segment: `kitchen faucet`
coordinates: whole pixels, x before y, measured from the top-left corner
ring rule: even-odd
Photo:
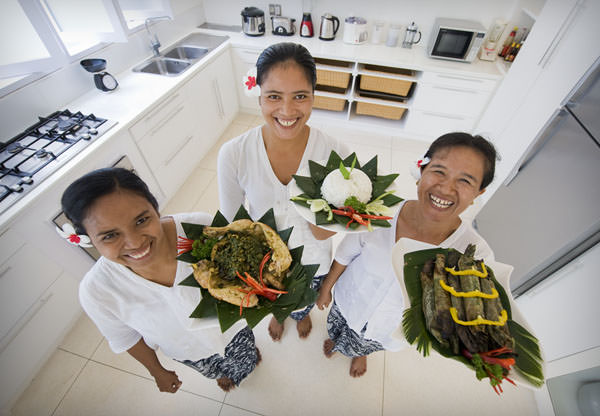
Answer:
[[[148,34],[150,38],[150,44],[153,51],[154,56],[156,57],[160,56],[159,49],[161,45],[157,35],[156,34],[152,34],[147,24],[152,21],[167,20],[171,20],[171,16],[159,16],[157,17],[150,17],[145,20],[145,27]]]

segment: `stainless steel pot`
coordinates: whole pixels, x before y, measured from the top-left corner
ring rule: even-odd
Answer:
[[[246,35],[253,36],[261,36],[265,34],[265,22],[264,13],[261,9],[254,7],[247,7],[242,10],[241,14],[242,18],[242,27],[243,31]]]

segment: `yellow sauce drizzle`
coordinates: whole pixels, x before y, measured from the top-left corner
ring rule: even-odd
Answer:
[[[445,270],[446,271],[453,275],[459,275],[457,276],[466,275],[473,275],[482,278],[488,277],[488,273],[484,263],[482,260],[481,265],[483,271],[479,271],[474,269],[467,270],[457,271],[453,268],[450,268],[446,267]]]
[[[506,310],[501,310],[501,315],[498,321],[493,321],[487,320],[479,316],[474,320],[468,321],[463,321],[458,319],[458,314],[456,308],[450,307],[450,312],[453,319],[456,323],[464,326],[481,325],[490,325],[503,326],[506,322],[508,318]]]
[[[493,299],[498,297],[499,295],[496,289],[492,287],[492,293],[490,294],[485,293],[478,290],[471,291],[467,292],[457,292],[453,287],[448,285],[442,280],[439,281],[441,287],[452,295],[456,297],[477,297],[489,299]]]

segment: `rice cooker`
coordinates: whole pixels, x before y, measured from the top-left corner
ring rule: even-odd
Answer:
[[[247,7],[242,10],[241,14],[242,18],[242,28],[244,33],[249,36],[261,36],[265,34],[265,23],[264,12],[260,9],[256,7]]]
[[[361,44],[366,42],[368,38],[367,20],[361,17],[350,16],[346,18],[344,22],[344,27],[343,42],[351,44]]]

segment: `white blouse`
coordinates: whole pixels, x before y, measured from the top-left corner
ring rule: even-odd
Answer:
[[[219,151],[218,160],[218,177],[220,212],[231,222],[240,206],[246,201],[249,214],[254,220],[258,220],[268,209],[273,208],[277,227],[281,230],[294,226],[289,242],[289,248],[304,245],[302,264],[320,264],[317,275],[326,274],[331,265],[332,239],[322,240],[315,239],[306,220],[299,215],[289,199],[288,186],[281,183],[273,171],[265,147],[262,135],[262,127],[258,126],[224,144]],[[308,160],[319,161],[327,161],[331,150],[335,150],[342,158],[350,154],[346,146],[315,128],[311,127],[307,144],[298,169],[308,166]]]
[[[201,300],[200,288],[178,285],[193,272],[191,265],[184,262],[178,262],[175,280],[172,287],[167,287],[148,280],[138,275],[125,266],[101,257],[88,273],[84,276],[79,288],[79,296],[82,307],[108,341],[111,348],[115,353],[121,353],[132,347],[142,338],[151,349],[159,348],[169,357],[181,360],[196,360],[208,357],[215,353],[222,353],[225,346],[239,330],[246,326],[245,321],[239,321],[223,334],[216,318],[188,318]],[[205,213],[173,214],[178,236],[186,236],[180,223],[210,224],[212,217]]]
[[[406,201],[402,201],[390,228],[380,228],[373,231],[346,235],[336,252],[335,259],[338,263],[347,266],[335,285],[334,290],[335,301],[351,329],[359,333],[364,326],[368,322],[365,338],[379,341],[388,350],[397,351],[407,344],[403,341],[392,335],[401,324],[404,305],[401,286],[395,274],[392,261],[392,254],[395,245],[410,241],[418,243],[420,249],[433,248],[433,245],[404,238],[394,241],[398,217]],[[493,259],[493,254],[487,243],[470,225],[463,221],[456,231],[438,246],[464,251],[469,243],[477,244],[476,257],[488,260]]]

